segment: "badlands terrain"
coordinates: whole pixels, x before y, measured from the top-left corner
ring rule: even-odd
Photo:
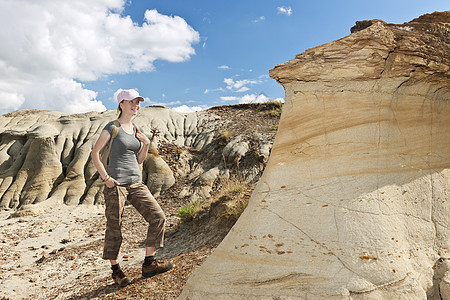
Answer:
[[[110,275],[109,262],[101,260],[105,222],[103,202],[98,175],[89,171],[92,167],[88,151],[103,125],[115,116],[115,112],[68,115],[44,111],[20,111],[1,116],[3,127],[0,153],[10,158],[2,161],[2,189],[4,206],[0,213],[0,299],[124,299],[128,297],[151,299],[173,299],[179,294],[188,276],[213,250],[233,225],[247,201],[266,164],[279,121],[281,102],[218,107],[203,112],[183,115],[162,107],[142,108],[136,123],[151,136],[151,128],[158,128],[161,133],[153,140],[153,146],[158,148],[159,156],[150,154],[143,168],[145,181],[151,171],[155,183],[149,185],[168,218],[165,247],[158,252],[158,257],[175,261],[176,267],[166,274],[143,280],[140,274],[146,228],[145,222],[132,206],[126,206],[123,226],[124,240],[120,256],[121,265],[133,281],[130,285],[121,289],[113,284]],[[202,130],[189,129],[202,136],[181,138],[189,118],[202,123]],[[199,210],[195,218],[178,217],[180,210],[192,207]],[[13,189],[17,190],[20,185],[21,193],[7,193]],[[14,195],[7,202],[5,195]],[[94,196],[88,200],[89,189]],[[86,126],[93,128],[81,133]],[[167,122],[164,126],[156,122]],[[9,178],[9,187],[5,188]]]
[[[110,283],[108,266],[100,257],[104,226],[102,184],[89,158],[93,143],[106,122],[114,118],[114,111],[73,115],[41,111],[20,111],[0,116],[0,178],[1,236],[0,298],[113,299],[137,298],[160,299],[357,299],[450,299],[450,15],[449,11],[424,15],[403,24],[390,24],[380,20],[359,21],[344,38],[305,51],[286,63],[275,66],[268,74],[285,88],[285,102],[282,109],[275,103],[220,107],[192,114],[179,114],[163,107],[150,107],[141,110],[136,122],[151,138],[159,153],[151,153],[143,166],[144,180],[168,215],[166,247],[157,254],[163,258],[173,258],[177,266],[168,273],[148,279],[140,278],[144,226],[132,208],[127,207],[124,228],[127,235],[121,254],[122,266],[133,279],[133,283],[121,289]]]

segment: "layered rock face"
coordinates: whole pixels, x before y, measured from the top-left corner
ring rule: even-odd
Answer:
[[[103,204],[103,184],[90,157],[91,151],[101,131],[108,122],[117,118],[115,110],[102,113],[93,112],[84,114],[70,115],[49,111],[25,110],[11,113],[0,116],[0,209],[19,208],[28,208],[39,203],[41,207],[51,207],[57,204]],[[174,184],[176,178],[186,185],[177,197],[193,200],[200,198],[207,199],[214,187],[222,180],[226,180],[239,167],[246,181],[251,181],[260,176],[268,157],[275,133],[267,127],[253,130],[230,130],[224,139],[220,130],[233,127],[235,122],[220,115],[222,110],[218,108],[196,113],[181,114],[167,108],[154,106],[141,109],[134,122],[150,137],[157,131],[152,145],[157,148],[162,143],[176,147],[177,159],[168,165],[163,157],[151,151],[143,165],[143,180],[156,197]],[[246,111],[254,112],[257,107],[244,107],[226,108],[236,110],[236,114],[242,114]]]
[[[242,216],[216,250],[189,279],[180,298],[189,299],[450,299],[450,101],[450,12],[427,15],[401,25],[387,24],[379,20],[362,22],[352,29],[353,33],[339,40],[310,49],[270,71],[270,76],[284,86],[286,95],[279,128],[268,164]]]

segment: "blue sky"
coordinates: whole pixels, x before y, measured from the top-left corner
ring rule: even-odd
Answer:
[[[0,0],[0,38],[3,44],[0,48],[0,113],[21,109],[36,108],[74,113],[117,108],[112,96],[118,89],[136,88],[146,99],[145,105],[162,104],[180,111],[192,111],[214,106],[284,98],[284,90],[276,81],[268,77],[268,71],[276,65],[286,62],[305,50],[347,36],[356,20],[381,19],[390,23],[403,23],[426,13],[449,10],[450,6],[447,0],[349,1],[250,0],[230,1],[196,0],[58,0]]]

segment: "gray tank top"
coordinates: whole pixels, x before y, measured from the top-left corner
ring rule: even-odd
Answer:
[[[135,134],[137,129],[133,127],[133,134],[129,134],[123,130],[123,128],[119,125],[119,130],[117,135],[112,142],[109,163],[107,169],[108,174],[118,181],[120,185],[130,184],[142,181],[142,176],[137,159],[137,155],[141,146],[141,142],[137,138]],[[113,122],[110,122],[103,128],[111,134],[114,126]]]

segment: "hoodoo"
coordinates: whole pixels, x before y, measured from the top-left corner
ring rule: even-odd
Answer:
[[[391,24],[378,20],[357,22],[350,35],[336,41],[310,49],[270,71],[270,76],[285,88],[285,102],[278,131],[269,161],[244,213],[216,250],[189,279],[180,298],[187,299],[312,299],[450,299],[450,151],[450,11],[425,15],[404,24]]]

